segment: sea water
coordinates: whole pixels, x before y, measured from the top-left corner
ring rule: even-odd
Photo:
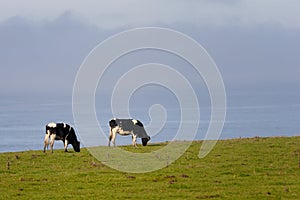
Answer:
[[[260,137],[279,136],[295,136],[300,134],[300,95],[294,91],[257,91],[233,90],[227,92],[227,114],[223,130],[219,139],[241,138],[258,136]],[[72,99],[71,95],[47,95],[11,94],[9,95],[2,95],[0,101],[0,152],[9,152],[31,150],[42,150],[45,133],[45,125],[50,122],[65,122],[76,128],[73,118],[72,109]],[[167,119],[163,127],[158,133],[148,133],[151,137],[151,142],[160,142],[171,141],[177,133],[181,121],[180,117],[181,109],[175,106],[166,107]],[[184,123],[200,123],[194,140],[199,140],[203,139],[206,133],[210,120],[210,105],[205,105],[200,108],[200,120],[185,122]],[[96,110],[100,126],[106,136],[109,133],[108,121],[113,117],[109,107],[101,110],[96,105]],[[149,111],[149,107],[131,107],[131,117],[139,119],[143,122],[147,131],[147,126],[150,122]],[[116,141],[117,145],[131,145],[131,137],[125,137],[117,136]],[[54,145],[54,149],[63,148],[62,141],[56,141]],[[106,140],[98,142],[102,144],[107,143],[107,138],[99,137],[99,140]],[[81,136],[80,132],[76,132],[78,138],[84,140]],[[194,112],[195,108],[188,108],[190,112]],[[83,147],[86,144],[81,143]]]

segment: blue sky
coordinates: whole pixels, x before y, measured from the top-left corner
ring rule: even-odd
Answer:
[[[132,0],[115,1],[43,0],[29,0],[25,1],[9,0],[1,0],[0,5],[0,93],[57,92],[71,93],[77,71],[86,56],[97,44],[113,34],[136,27],[155,26],[171,28],[190,36],[204,46],[216,63],[223,77],[226,88],[252,88],[256,89],[267,88],[278,89],[299,88],[300,82],[299,76],[300,72],[300,17],[299,12],[300,4],[299,0],[230,0],[226,1],[216,0],[198,0],[186,1],[170,0],[162,1],[148,0],[144,1]]]

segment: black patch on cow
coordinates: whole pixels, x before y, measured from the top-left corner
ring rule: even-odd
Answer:
[[[53,127],[49,127],[50,126],[46,125],[46,135],[48,130],[50,133],[50,135],[53,134],[57,133],[56,132],[56,126],[55,128]]]
[[[56,123],[56,127],[59,128],[64,128],[64,124],[62,123]]]
[[[135,125],[142,127],[143,127],[143,124],[138,120],[136,120],[137,122]]]
[[[133,131],[134,127],[134,122],[133,124],[132,119],[116,119],[116,124],[117,122],[118,126],[122,128],[122,130],[127,131]]]

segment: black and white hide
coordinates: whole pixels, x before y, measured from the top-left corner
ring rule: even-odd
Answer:
[[[109,121],[110,130],[108,146],[110,146],[110,144],[111,140],[113,144],[115,147],[115,141],[116,135],[117,133],[123,136],[130,135],[132,135],[132,143],[134,147],[137,147],[136,142],[136,138],[141,138],[143,146],[146,146],[149,140],[150,140],[150,136],[148,136],[145,130],[143,125],[139,120],[131,119],[117,119],[115,118]]]
[[[52,122],[46,125],[46,133],[44,141],[44,152],[46,151],[46,147],[48,147],[49,143],[49,138],[50,140],[50,145],[51,151],[53,154],[53,149],[54,141],[57,140],[62,140],[64,144],[64,151],[67,152],[67,148],[68,144],[71,144],[73,147],[74,151],[79,152],[80,152],[80,143],[77,139],[74,129],[69,125],[65,123],[56,123]]]

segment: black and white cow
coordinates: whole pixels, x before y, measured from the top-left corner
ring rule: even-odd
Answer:
[[[108,146],[110,146],[110,144],[111,140],[115,147],[115,141],[116,135],[117,133],[123,136],[128,135],[132,135],[132,143],[134,147],[137,147],[136,142],[136,137],[141,138],[143,146],[146,146],[148,141],[150,140],[150,136],[148,136],[144,128],[142,123],[138,120],[132,119],[118,119],[114,118],[109,121],[110,131]]]
[[[44,152],[46,151],[46,147],[48,147],[49,143],[49,137],[50,139],[50,145],[51,151],[53,154],[53,149],[54,141],[57,140],[62,140],[64,144],[64,151],[67,152],[67,148],[68,144],[71,144],[76,152],[80,152],[80,143],[77,139],[74,129],[69,125],[65,123],[56,123],[52,122],[46,125],[46,133],[44,143]]]

